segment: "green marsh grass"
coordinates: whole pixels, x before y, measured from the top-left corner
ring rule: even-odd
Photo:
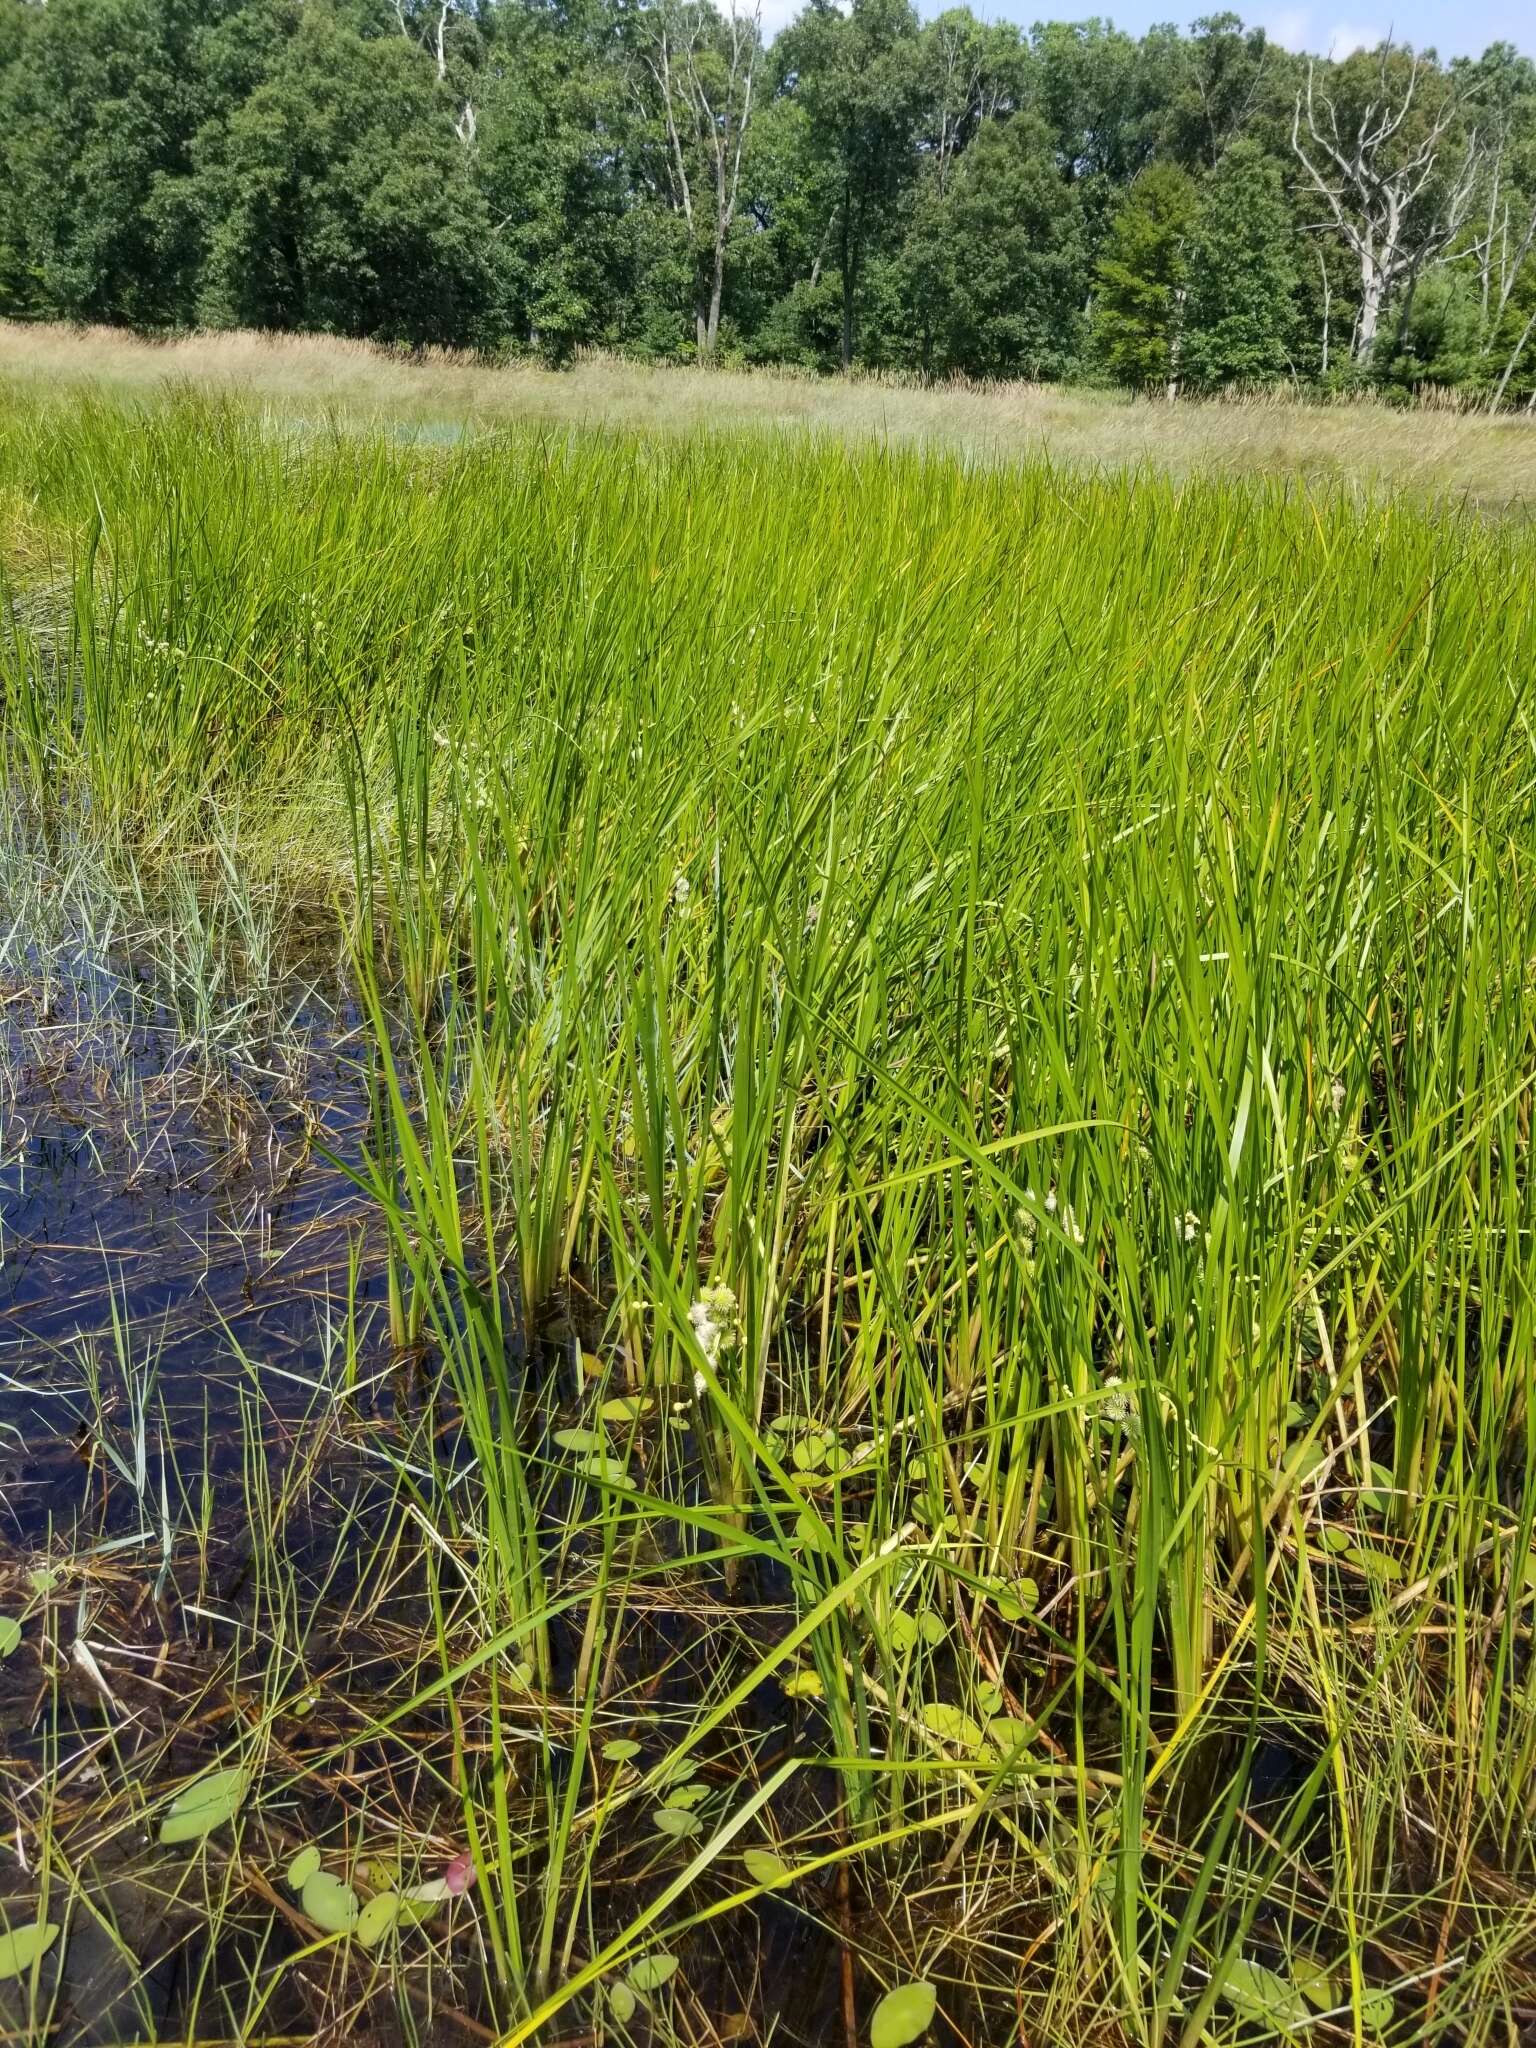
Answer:
[[[430,1382],[432,1419],[409,1445],[347,1425],[388,1478],[388,1507],[337,1546],[362,1552],[350,1616],[408,1585],[412,1636],[329,1745],[284,1748],[285,1674],[331,1583],[273,1573],[240,1659],[267,1698],[247,1745],[261,1759],[219,1909],[250,1920],[297,1787],[346,1778],[352,1867],[365,1871],[381,1828],[471,1850],[479,1879],[451,1920],[379,1960],[326,1936],[335,2013],[386,1972],[404,2039],[440,1997],[506,2044],[606,2026],[611,2038],[722,2038],[862,2039],[882,1990],[931,1979],[945,2040],[1512,2040],[1536,2005],[1533,1392],[1536,1222],[1529,1144],[1536,1069],[1536,545],[1522,528],[1263,484],[967,471],[948,460],[783,441],[509,433],[432,451],[356,433],[277,437],[237,408],[187,400],[168,408],[18,406],[0,431],[0,484],[29,494],[27,575],[57,593],[46,632],[22,603],[2,655],[12,787],[45,818],[77,816],[135,873],[250,872],[331,914],[361,1024],[374,1106],[362,1186],[388,1269],[389,1351]],[[804,2008],[743,1965],[786,1911],[821,1933],[831,1987]],[[332,1405],[375,1371],[352,1268],[331,1328]],[[251,1970],[249,2015],[267,2011],[300,1940],[282,1890]],[[375,1816],[359,1744],[391,1782],[417,1745],[416,1795]],[[681,1959],[666,1986],[606,1998],[656,1948]],[[201,1035],[240,994],[195,967]],[[740,1858],[752,1847],[783,1859],[782,1907]]]

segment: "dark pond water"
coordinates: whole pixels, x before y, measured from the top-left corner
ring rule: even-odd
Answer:
[[[278,1035],[231,1050],[189,1043],[184,1019],[125,960],[77,955],[51,961],[46,979],[13,969],[0,990],[0,1529],[9,1543],[37,1542],[84,1517],[100,1536],[117,1535],[144,1509],[132,1482],[146,1464],[158,1498],[160,1457],[175,1457],[183,1478],[218,1475],[241,1454],[241,1413],[255,1407],[272,1429],[309,1411],[344,1368],[349,1256],[362,1228],[366,1201],[334,1161],[358,1162],[369,1111],[352,1017],[300,989]],[[379,1287],[364,1269],[354,1298],[366,1331]]]

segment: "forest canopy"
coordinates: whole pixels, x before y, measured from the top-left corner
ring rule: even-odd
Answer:
[[[1151,392],[1211,391],[1226,386],[1450,388],[1491,407],[1536,404],[1536,64],[1505,43],[1452,63],[1392,44],[1331,62],[1295,56],[1225,12],[1135,38],[1098,19],[1021,29],[952,7],[925,22],[905,0],[812,1],[770,42],[752,15],[680,0],[0,0],[0,317],[112,322],[151,332],[238,325],[563,358],[592,345],[659,360],[698,357],[982,378],[1091,379]]]

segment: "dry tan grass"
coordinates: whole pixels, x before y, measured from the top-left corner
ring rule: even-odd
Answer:
[[[599,424],[677,433],[726,426],[776,430],[803,428],[843,437],[940,447],[986,462],[1042,454],[1073,467],[1150,465],[1176,474],[1261,472],[1466,498],[1489,509],[1508,509],[1536,498],[1536,420],[1526,416],[1491,419],[1436,404],[1398,410],[1370,400],[1319,406],[1278,396],[1209,403],[1132,402],[1121,395],[1025,384],[925,387],[884,379],[832,380],[785,372],[646,367],[610,357],[591,357],[560,373],[528,364],[495,365],[443,350],[407,358],[365,343],[312,336],[209,332],[157,343],[110,329],[0,324],[0,377],[18,385],[73,386],[150,397],[179,382],[242,393],[288,414],[326,411],[448,427],[518,421],[558,425]]]

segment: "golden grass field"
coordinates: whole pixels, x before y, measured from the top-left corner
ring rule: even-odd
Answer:
[[[990,463],[1043,455],[1077,469],[1149,466],[1173,475],[1266,473],[1463,498],[1492,511],[1522,506],[1536,490],[1536,417],[1491,418],[1440,404],[1395,407],[1370,399],[1321,404],[1278,395],[1172,405],[1103,392],[1026,384],[926,387],[893,378],[829,379],[796,372],[645,365],[594,355],[561,372],[526,363],[499,365],[443,350],[407,357],[367,343],[317,336],[206,332],[157,342],[112,329],[0,323],[0,378],[18,387],[70,386],[150,399],[178,383],[244,394],[286,412],[335,410],[354,417],[473,427],[506,423],[595,424],[671,433],[713,428],[805,429],[848,439],[920,444]]]

